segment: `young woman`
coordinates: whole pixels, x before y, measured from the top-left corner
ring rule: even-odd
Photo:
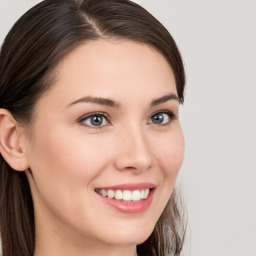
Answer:
[[[183,135],[178,118],[179,106],[183,101],[185,78],[182,60],[174,40],[165,28],[143,8],[129,0],[45,0],[34,7],[18,20],[7,36],[2,46],[0,56],[0,149],[1,155],[0,198],[0,222],[3,256],[91,256],[180,255],[184,238],[184,224],[176,202],[174,189],[176,177],[183,161],[184,147]]]

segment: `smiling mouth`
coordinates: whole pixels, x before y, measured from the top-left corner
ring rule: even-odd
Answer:
[[[110,199],[114,199],[125,202],[137,202],[142,201],[147,199],[152,189],[146,188],[148,189],[132,190],[124,190],[116,189],[118,190],[108,189],[95,189],[95,192],[100,195],[104,197],[106,197]]]

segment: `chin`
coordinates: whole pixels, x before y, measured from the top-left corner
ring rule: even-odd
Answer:
[[[113,241],[110,243],[121,244],[132,244],[134,245],[141,244],[147,240],[153,231],[155,225],[149,223],[146,225],[140,225],[139,223],[133,226],[119,228],[117,231],[116,229],[115,236],[112,232]]]

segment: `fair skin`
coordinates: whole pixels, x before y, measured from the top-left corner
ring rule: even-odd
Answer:
[[[179,114],[179,105],[173,72],[164,57],[158,52],[149,46],[131,41],[105,40],[88,42],[74,50],[63,59],[56,68],[56,80],[53,86],[38,102],[36,108],[36,117],[31,127],[17,127],[19,146],[22,153],[22,163],[15,168],[20,171],[28,167],[31,171],[26,171],[31,189],[35,209],[36,239],[36,247],[34,256],[101,256],[132,256],[136,255],[136,245],[146,240],[152,231],[171,195],[177,175],[183,161],[184,149],[183,135],[178,118],[171,118]],[[106,202],[95,190],[115,186],[124,186],[143,186],[150,183],[151,200],[145,209],[138,208],[139,202],[123,202],[140,210],[123,211]],[[93,123],[92,113],[96,121]],[[96,100],[102,98],[107,100]]]

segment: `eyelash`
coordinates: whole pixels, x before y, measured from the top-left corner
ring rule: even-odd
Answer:
[[[104,127],[109,125],[111,122],[110,123],[110,118],[106,113],[102,112],[92,112],[94,113],[90,113],[80,118],[78,121],[81,125],[85,126],[92,129],[100,129]],[[102,117],[106,120],[108,124],[103,126],[93,126],[87,125],[86,126],[85,121],[93,117],[97,117],[96,116]]]
[[[92,129],[102,129],[102,128],[111,124],[109,115],[103,112],[92,112],[94,113],[90,113],[82,117],[78,120],[78,124],[79,123],[82,125]],[[166,126],[170,124],[172,120],[178,119],[178,118],[172,111],[166,110],[158,110],[158,111],[150,115],[151,116],[147,119],[151,119],[158,114],[167,114],[169,118],[169,120],[167,123],[159,124],[158,124],[151,122],[149,124],[161,126]],[[108,125],[99,126],[87,125],[86,126],[85,121],[88,120],[93,117],[102,117],[106,120],[107,124]]]
[[[151,115],[150,115],[149,119],[158,114],[167,114],[169,118],[169,121],[167,123],[159,124],[157,125],[162,126],[168,126],[171,122],[172,121],[178,119],[178,116],[173,113],[172,111],[166,110],[158,110],[158,111],[154,113]],[[154,125],[154,123],[149,123],[152,124]]]

